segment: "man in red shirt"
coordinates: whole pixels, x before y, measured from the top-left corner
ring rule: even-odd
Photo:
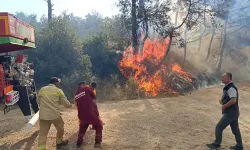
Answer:
[[[95,142],[95,147],[99,147],[101,146],[102,138],[102,130],[103,128],[101,120],[99,118],[99,113],[97,109],[96,102],[95,104],[94,100],[96,97],[93,91],[90,87],[86,86],[84,82],[80,82],[78,85],[78,89],[75,94],[75,102],[77,106],[79,122],[79,131],[77,143],[77,147],[80,147],[83,143],[83,138],[87,130],[89,125],[92,124],[96,131]]]

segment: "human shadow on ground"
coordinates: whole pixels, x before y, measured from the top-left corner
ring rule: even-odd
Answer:
[[[29,135],[29,137],[19,141],[18,142],[14,144],[9,146],[10,145],[5,144],[1,146],[0,147],[1,150],[13,150],[20,149],[22,148],[26,150],[30,150],[32,147],[39,133],[39,131],[34,132],[30,137]]]
[[[76,148],[76,143],[78,136],[78,132],[74,133],[73,135],[68,138],[69,142],[69,145],[68,145],[61,150],[86,150],[84,149],[89,150],[103,150],[103,148],[94,148],[94,142],[95,134],[95,130],[88,129],[84,137],[84,142],[82,147],[80,148]]]

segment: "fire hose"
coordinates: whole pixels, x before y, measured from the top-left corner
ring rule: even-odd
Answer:
[[[29,129],[32,129],[33,127],[39,119],[39,110],[29,121],[26,126],[28,130]]]

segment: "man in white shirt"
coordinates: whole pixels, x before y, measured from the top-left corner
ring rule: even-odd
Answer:
[[[222,106],[222,113],[223,115],[221,119],[216,126],[215,134],[216,138],[216,139],[213,143],[209,144],[206,146],[212,149],[216,149],[219,148],[222,141],[222,134],[224,129],[229,125],[230,125],[232,132],[235,136],[235,137],[237,144],[234,146],[230,147],[230,149],[237,150],[243,150],[242,138],[241,135],[238,122],[239,114],[238,98],[239,96],[237,87],[233,84],[232,79],[232,74],[228,72],[227,72],[222,75],[222,83],[226,84],[225,85],[225,87],[223,89],[223,95],[220,101],[220,103]]]

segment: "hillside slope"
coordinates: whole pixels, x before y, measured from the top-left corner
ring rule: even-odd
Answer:
[[[144,100],[138,100],[114,102],[107,102],[99,104],[99,107],[102,118],[105,123],[103,135],[103,149],[110,150],[140,150],[138,149],[147,150],[202,150],[206,149],[205,144],[214,140],[214,134],[215,126],[221,115],[221,108],[217,100],[221,97],[222,86],[200,90],[187,95],[173,98],[168,98]],[[39,127],[38,123],[30,132],[25,129],[25,123],[19,111],[15,110],[4,116],[1,113],[0,132],[0,150],[9,149],[13,150],[18,149],[26,150],[31,149],[36,149]],[[249,99],[250,95],[249,89],[250,83],[238,84],[240,91],[240,100],[239,104],[241,109],[240,126],[243,138],[245,149],[250,149],[250,103]],[[78,123],[75,110],[70,109],[65,111],[63,117],[65,121],[65,137],[70,140],[70,144],[63,149],[76,150],[75,143],[77,137]],[[230,126],[224,131],[222,150],[226,150],[231,145],[235,145],[234,137],[231,133]],[[94,131],[90,130],[87,134],[85,147],[80,149],[93,149],[94,139]],[[51,132],[49,133],[47,146],[48,150],[55,150],[55,129],[53,126]]]

